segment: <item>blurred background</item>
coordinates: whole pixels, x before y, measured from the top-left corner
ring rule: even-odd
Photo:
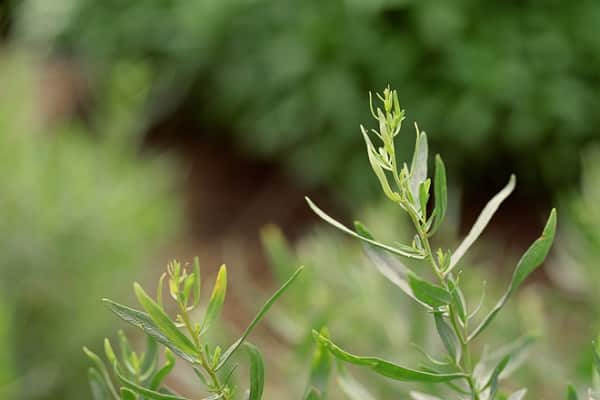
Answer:
[[[232,269],[232,293],[221,329],[223,337],[235,337],[267,294],[299,263],[310,266],[301,284],[284,297],[255,339],[267,353],[268,397],[301,393],[309,368],[310,328],[327,324],[338,341],[364,353],[417,362],[420,356],[409,343],[442,348],[430,332],[430,323],[365,261],[357,244],[318,222],[303,203],[306,193],[344,222],[356,216],[390,240],[410,234],[399,210],[384,204],[370,170],[358,126],[369,122],[368,91],[396,87],[409,118],[397,147],[407,159],[413,147],[413,120],[429,133],[431,150],[444,156],[450,176],[452,209],[439,243],[451,246],[467,231],[485,202],[516,172],[520,183],[464,266],[472,282],[471,302],[477,303],[480,279],[488,280],[487,305],[492,304],[505,287],[517,257],[539,233],[550,206],[559,207],[560,231],[550,259],[516,298],[485,340],[497,346],[518,335],[539,334],[527,365],[509,383],[516,388],[529,385],[531,398],[557,399],[569,380],[583,389],[592,376],[589,343],[600,327],[600,271],[597,267],[600,251],[600,111],[600,2],[594,0],[564,1],[304,0],[101,1],[85,0],[2,0],[0,8],[0,397],[18,399],[88,399],[86,364],[81,346],[99,347],[102,339],[123,326],[100,305],[101,296],[129,302],[133,279],[153,285],[168,259],[200,257],[205,274],[210,276],[223,261]],[[376,398],[387,398],[408,388],[366,376]],[[173,383],[189,394],[189,377],[183,371]]]

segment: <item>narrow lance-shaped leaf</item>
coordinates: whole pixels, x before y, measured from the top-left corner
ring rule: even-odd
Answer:
[[[402,248],[397,248],[377,242],[377,241],[362,236],[345,226],[328,215],[318,207],[307,197],[304,197],[312,210],[321,218],[326,222],[349,235],[362,240],[370,244],[395,254],[417,259],[423,259],[425,255],[409,246],[402,246]]]
[[[361,127],[364,139],[366,143],[367,147],[367,152],[370,164],[373,170],[379,181],[383,191],[385,195],[393,201],[397,201],[400,197],[397,193],[392,190],[390,186],[385,172],[382,166],[382,162],[380,161],[376,151],[365,129]]]
[[[450,265],[448,271],[454,268],[459,261],[470,247],[477,239],[481,234],[503,201],[511,194],[515,187],[516,183],[516,179],[514,175],[511,175],[508,184],[488,202],[478,217],[470,231],[452,255]]]
[[[227,270],[225,265],[222,265],[219,270],[206,312],[202,325],[201,333],[206,331],[216,319],[220,313],[225,300],[227,284]]]
[[[125,388],[121,388],[120,392],[121,394],[121,399],[124,400],[137,400],[137,397],[135,393],[129,389]]]
[[[417,131],[415,147],[411,165],[410,178],[410,187],[414,205],[418,212],[421,210],[419,191],[419,187],[422,182],[426,180],[427,176],[428,149],[427,136],[425,132],[419,132],[418,127],[414,124]]]
[[[396,380],[403,381],[428,382],[446,382],[457,379],[465,378],[464,374],[459,372],[455,373],[441,374],[430,372],[425,372],[403,367],[385,360],[375,357],[363,357],[351,354],[345,351],[336,345],[328,338],[321,335],[316,331],[312,331],[315,339],[322,343],[335,357],[343,361],[353,364],[367,367],[380,375]]]
[[[172,370],[175,366],[176,360],[172,352],[167,348],[165,351],[165,363],[152,377],[150,383],[149,388],[153,390],[158,390],[163,381],[166,377]]]
[[[434,221],[429,234],[432,235],[438,230],[444,220],[447,207],[447,182],[445,166],[440,155],[436,155],[435,160],[435,170],[434,193],[435,206],[433,211]]]
[[[578,396],[576,391],[573,385],[569,384],[567,388],[566,400],[578,400]]]
[[[435,325],[438,333],[443,344],[451,358],[458,363],[460,359],[460,355],[457,351],[457,349],[460,349],[457,337],[456,336],[453,331],[448,325],[444,319],[441,312],[435,312],[434,315]]]
[[[98,391],[98,393],[102,393],[100,389],[102,386],[113,398],[118,399],[117,393],[112,383],[110,376],[106,367],[104,363],[100,358],[100,357],[86,347],[84,347],[83,350],[87,357],[91,359],[94,365],[96,373],[90,371],[90,383],[93,387],[93,391]]]
[[[94,368],[89,368],[88,375],[88,379],[92,395],[93,400],[118,400],[119,398],[110,394],[106,383],[98,371]]]
[[[194,345],[187,336],[180,331],[163,310],[143,289],[138,283],[134,283],[134,291],[140,304],[152,319],[156,325],[160,330],[173,344],[186,353],[190,355],[197,355],[197,350]]]
[[[115,364],[115,373],[124,387],[142,396],[147,399],[158,400],[190,400],[180,396],[169,394],[163,393],[143,387],[125,377],[119,370]]]
[[[229,347],[222,355],[215,369],[217,371],[222,368],[229,359],[245,340],[259,321],[260,321],[275,302],[287,289],[291,285],[305,267],[301,266],[294,273],[265,303],[254,318],[250,323],[240,338]]]
[[[146,341],[146,351],[143,356],[142,361],[140,368],[142,375],[147,373],[154,368],[157,362],[158,358],[158,346],[155,340],[150,336],[146,335],[147,340]]]
[[[556,227],[556,211],[554,208],[551,213],[541,236],[528,249],[523,255],[519,261],[512,277],[509,287],[503,296],[475,330],[471,334],[467,340],[471,340],[478,336],[491,322],[510,297],[530,274],[543,263],[551,247],[555,235]]]
[[[180,357],[188,362],[193,363],[196,361],[194,356],[188,353],[167,337],[148,314],[131,308],[112,301],[108,299],[103,299],[103,301],[113,313],[123,320],[139,328],[159,342],[167,347]]]
[[[260,400],[262,399],[264,384],[264,363],[262,357],[260,353],[256,347],[249,343],[245,343],[248,353],[250,360],[250,388],[248,400]]]

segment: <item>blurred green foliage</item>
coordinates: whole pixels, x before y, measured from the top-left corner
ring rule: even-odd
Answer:
[[[4,348],[0,361],[0,398],[80,400],[87,391],[86,362],[81,356],[81,347],[87,343],[99,343],[112,321],[107,313],[99,311],[101,296],[119,294],[130,285],[131,278],[158,248],[173,237],[179,222],[177,194],[172,191],[174,181],[170,162],[153,156],[143,156],[128,136],[116,133],[130,123],[123,119],[127,113],[105,113],[96,128],[106,129],[109,134],[104,137],[96,137],[84,126],[47,122],[41,113],[39,61],[27,55],[6,53],[0,65],[2,80],[0,95],[0,267],[0,336]],[[126,105],[135,106],[134,98],[119,90],[126,86],[111,85],[120,101],[111,103],[115,110]],[[136,82],[130,73],[127,83]]]
[[[151,70],[154,91],[149,94],[158,111],[167,112],[185,98],[193,110],[200,108],[203,121],[217,125],[216,134],[232,133],[237,143],[259,155],[280,160],[312,182],[326,182],[359,197],[366,194],[363,146],[356,134],[359,122],[366,120],[366,91],[389,84],[400,89],[400,101],[411,109],[411,117],[427,123],[420,128],[433,132],[433,148],[447,155],[450,170],[457,169],[470,179],[483,179],[480,172],[503,163],[513,165],[522,183],[545,183],[548,189],[571,183],[578,173],[577,149],[597,135],[599,99],[600,41],[594,28],[600,23],[600,3],[593,0],[580,0],[576,6],[557,0],[534,2],[458,0],[450,3],[431,0],[336,0],[325,2],[315,0],[166,2],[161,0],[137,2],[78,0],[28,0],[19,12],[20,34],[35,43],[68,52],[85,60],[101,84],[114,62],[125,60],[147,63]]]

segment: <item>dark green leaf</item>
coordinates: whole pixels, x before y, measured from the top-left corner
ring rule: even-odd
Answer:
[[[441,312],[434,312],[434,316],[436,328],[442,342],[448,353],[452,358],[458,362],[460,358],[458,355],[457,350],[459,343],[457,338],[453,331],[448,325],[444,319]]]
[[[152,377],[150,383],[149,388],[153,390],[158,390],[162,382],[165,378],[171,371],[174,368],[176,360],[172,353],[169,349],[165,349],[165,363]]]
[[[302,271],[304,267],[300,266],[294,273],[265,303],[254,318],[250,323],[240,338],[235,342],[223,353],[215,370],[220,370],[248,336],[256,325],[264,316],[270,308],[275,302],[286,290],[294,281]]]
[[[143,356],[141,365],[140,370],[142,375],[145,375],[155,368],[158,358],[158,346],[156,341],[150,336],[146,334],[147,341],[146,350]]]
[[[556,227],[556,210],[553,209],[546,224],[541,237],[536,240],[523,255],[519,261],[512,277],[509,287],[503,296],[475,330],[469,337],[469,341],[478,336],[491,322],[500,310],[506,303],[510,297],[522,283],[536,268],[540,266],[546,257],[551,247],[555,235]]]
[[[578,400],[578,396],[576,391],[573,385],[568,385],[567,391],[566,400]]]
[[[250,390],[248,400],[260,400],[262,399],[264,384],[264,365],[261,354],[256,347],[249,343],[245,343],[250,359]]]
[[[463,373],[458,373],[442,374],[420,371],[403,367],[382,359],[375,357],[363,357],[351,354],[345,351],[336,345],[328,338],[319,334],[317,331],[313,331],[314,338],[321,343],[337,358],[343,361],[353,364],[367,367],[381,375],[395,380],[404,381],[435,382],[445,382],[466,377]]]
[[[129,389],[125,388],[121,388],[120,393],[121,391],[121,399],[124,400],[137,400],[137,398],[135,392],[134,392]]]

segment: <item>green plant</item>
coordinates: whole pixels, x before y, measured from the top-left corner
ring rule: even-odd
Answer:
[[[200,267],[197,257],[191,272],[175,260],[169,264],[167,271],[159,280],[156,299],[151,298],[138,283],[134,283],[134,291],[143,311],[136,310],[106,299],[105,303],[112,312],[125,321],[142,330],[148,336],[148,344],[145,354],[139,355],[130,349],[126,339],[121,339],[121,357],[117,358],[109,340],[105,339],[105,353],[116,378],[116,386],[102,359],[84,347],[85,352],[95,364],[90,370],[90,382],[95,400],[133,399],[184,400],[183,396],[177,394],[162,382],[174,367],[175,356],[189,363],[207,392],[203,399],[218,399],[229,400],[234,398],[236,391],[230,380],[235,367],[231,365],[231,358],[243,344],[247,348],[250,359],[250,387],[247,399],[254,400],[261,399],[264,385],[264,368],[262,358],[257,349],[245,340],[273,304],[297,278],[303,267],[298,268],[281,287],[268,299],[240,337],[224,351],[219,345],[212,346],[207,343],[206,334],[217,319],[224,304],[227,285],[227,270],[224,264],[219,270],[202,322],[195,322],[190,314],[200,306]],[[175,303],[176,317],[172,318],[168,315],[163,300],[163,286],[167,279],[168,292]],[[158,363],[157,342],[164,346],[166,362],[161,368]],[[316,362],[315,372],[321,367]]]
[[[410,218],[416,231],[412,243],[389,245],[376,240],[363,224],[357,221],[353,231],[326,214],[307,198],[310,207],[324,220],[342,231],[363,241],[367,252],[381,272],[432,315],[438,334],[446,353],[441,361],[434,355],[426,354],[425,367],[417,369],[408,368],[377,357],[358,356],[344,350],[325,335],[314,332],[315,339],[341,361],[366,367],[379,374],[395,380],[446,384],[450,390],[474,400],[480,400],[500,398],[498,385],[509,362],[530,341],[519,339],[501,357],[488,357],[483,354],[475,364],[473,350],[475,341],[486,329],[522,283],[544,260],[549,251],[554,238],[556,226],[556,211],[552,210],[541,237],[534,242],[519,260],[507,290],[493,308],[483,318],[475,319],[480,307],[470,307],[461,289],[461,275],[464,271],[459,266],[462,257],[478,238],[502,202],[508,197],[515,187],[515,177],[511,176],[507,186],[489,201],[460,245],[453,251],[433,248],[430,240],[443,222],[447,207],[447,194],[445,166],[439,154],[435,159],[435,177],[433,182],[428,176],[428,150],[427,135],[416,126],[416,143],[411,165],[398,163],[394,140],[400,131],[405,115],[400,107],[396,91],[386,88],[382,95],[376,94],[383,107],[374,107],[371,99],[371,114],[378,123],[378,129],[369,131],[361,126],[370,164],[387,198],[399,206]],[[408,267],[382,251],[428,264],[431,280],[426,275],[427,271],[420,266]],[[512,393],[513,400],[523,398],[525,391]],[[377,147],[371,142],[372,133],[382,143]],[[422,399],[428,396],[413,391],[413,398]],[[434,207],[429,207],[432,186],[435,203]]]

